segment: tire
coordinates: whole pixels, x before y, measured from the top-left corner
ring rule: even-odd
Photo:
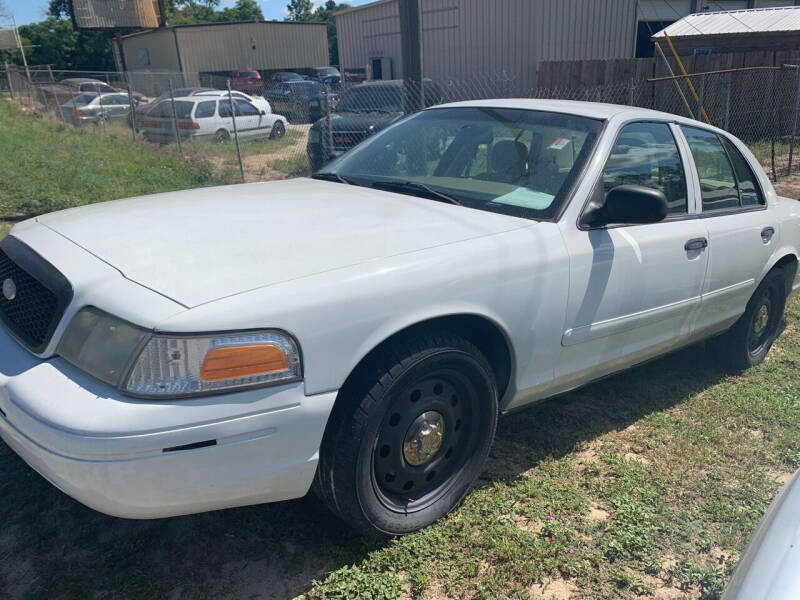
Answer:
[[[713,347],[725,367],[738,371],[760,364],[765,358],[780,332],[787,295],[786,273],[780,269],[774,269],[766,275],[749,300],[745,312],[727,332],[713,340]]]
[[[214,136],[214,140],[218,143],[226,143],[230,139],[230,135],[228,131],[224,129],[220,129],[215,132]]]
[[[413,336],[408,335],[389,342],[367,359],[342,388],[323,438],[314,489],[331,510],[360,532],[379,537],[409,534],[437,521],[462,501],[482,471],[494,437],[498,414],[498,391],[493,371],[483,354],[471,343],[453,334],[442,331]]]
[[[281,138],[285,135],[286,131],[285,127],[282,121],[276,121],[270,133],[270,139],[277,139]]]

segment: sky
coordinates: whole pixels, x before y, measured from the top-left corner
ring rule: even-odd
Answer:
[[[0,0],[0,4],[4,4],[8,12],[12,14],[20,25],[43,20],[47,9],[48,0]],[[288,0],[258,0],[266,19],[284,19],[285,11]],[[371,0],[344,0],[355,7]],[[236,0],[222,0],[221,6],[232,6]],[[323,4],[323,0],[314,0],[315,5]]]

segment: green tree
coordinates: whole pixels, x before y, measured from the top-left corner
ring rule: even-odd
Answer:
[[[312,16],[311,20],[326,23],[327,27],[330,63],[333,65],[339,65],[338,44],[335,17],[335,13],[342,10],[350,8],[350,5],[345,3],[338,3],[333,0],[327,0],[324,5],[317,7]]]
[[[221,12],[217,13],[219,21],[227,22],[234,21],[264,21],[264,16],[262,11],[256,0],[237,0],[235,4],[232,8],[224,8]]]
[[[290,0],[286,7],[287,11],[287,15],[286,20],[291,21],[311,21],[313,14],[313,5],[312,0]]]

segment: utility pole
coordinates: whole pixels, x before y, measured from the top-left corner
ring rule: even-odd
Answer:
[[[411,113],[424,109],[423,69],[423,50],[421,0],[399,0],[399,10],[402,60],[403,64],[404,95],[405,113]]]

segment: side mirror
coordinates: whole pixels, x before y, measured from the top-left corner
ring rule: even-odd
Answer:
[[[261,111],[260,109],[260,114],[262,115],[266,115],[266,111],[262,109]]]
[[[599,202],[595,200],[590,203],[581,218],[580,224],[586,226],[597,227],[610,224],[646,224],[659,222],[666,218],[668,211],[667,199],[662,191],[638,185],[621,185],[610,190],[606,195],[604,201]]]

